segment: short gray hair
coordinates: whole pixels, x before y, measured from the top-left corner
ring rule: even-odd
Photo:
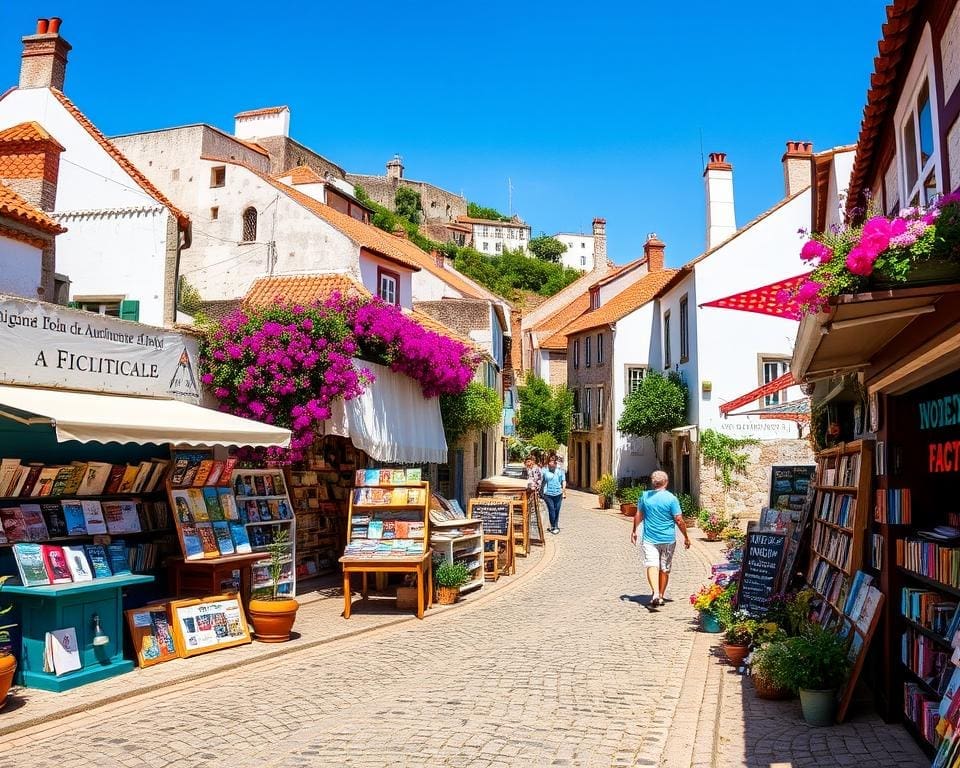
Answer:
[[[651,483],[654,488],[663,488],[667,486],[669,481],[667,473],[661,470],[656,470],[651,475]]]

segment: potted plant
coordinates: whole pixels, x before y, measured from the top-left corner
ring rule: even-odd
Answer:
[[[434,577],[436,583],[438,602],[443,605],[452,605],[459,599],[460,592],[459,588],[470,580],[470,572],[464,563],[457,561],[444,561],[437,567]]]
[[[699,612],[701,630],[708,633],[718,633],[722,631],[722,627],[716,616],[715,612],[724,593],[724,588],[717,584],[712,584],[701,587],[697,592],[690,596],[690,600],[695,610]]]
[[[9,647],[9,630],[15,626],[14,624],[0,625],[0,708],[5,704],[17,667],[16,659]],[[0,616],[9,613],[13,607],[12,603],[0,608]],[[8,575],[0,576],[0,587],[12,577]]]
[[[708,541],[717,541],[720,537],[721,533],[727,528],[729,522],[725,515],[722,511],[716,512],[710,512],[705,509],[701,509],[698,514],[698,526],[705,532]]]
[[[616,492],[617,487],[616,482],[611,474],[603,474],[594,484],[593,489],[598,495],[598,500],[600,509],[605,509],[609,508],[612,499]]]
[[[640,497],[645,490],[644,485],[630,485],[619,490],[617,495],[620,501],[620,509],[622,514],[629,516],[635,515]]]
[[[749,618],[742,612],[737,612],[733,617],[733,623],[726,629],[722,646],[725,654],[730,662],[737,667],[741,666],[753,647],[770,641],[783,635],[777,624]]]
[[[285,527],[276,531],[273,541],[267,547],[271,588],[271,595],[263,598],[251,598],[248,604],[248,612],[254,627],[254,636],[262,642],[283,642],[289,640],[292,627],[295,621],[299,603],[295,598],[280,592],[280,583],[283,577],[284,565],[288,562],[290,554],[289,541],[289,532]]]
[[[790,689],[799,692],[804,719],[809,725],[824,726],[834,723],[837,706],[837,689],[843,685],[850,667],[845,641],[836,634],[816,624],[809,624],[802,633],[784,641],[790,661],[784,668],[784,681]]]
[[[777,700],[790,698],[793,694],[788,683],[789,669],[791,662],[789,647],[783,640],[762,644],[751,653],[750,668],[750,675],[758,698]]]

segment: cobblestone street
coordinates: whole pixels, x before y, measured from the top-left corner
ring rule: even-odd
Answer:
[[[240,666],[198,680],[184,681],[0,737],[0,768],[60,766],[283,766],[594,766],[758,766],[783,768],[816,765],[925,766],[903,729],[883,725],[875,717],[837,729],[809,729],[801,724],[795,702],[750,711],[769,739],[755,731],[744,733],[739,681],[708,652],[715,637],[695,632],[687,596],[706,575],[709,551],[701,545],[677,553],[668,606],[653,614],[638,601],[647,596],[626,519],[590,508],[595,497],[573,492],[561,516],[562,533],[550,537],[543,562],[513,587],[487,599],[474,599],[452,610],[434,610],[425,621],[410,621]],[[222,663],[235,649],[208,655]],[[743,758],[747,742],[757,757]],[[202,657],[166,665],[199,663]]]

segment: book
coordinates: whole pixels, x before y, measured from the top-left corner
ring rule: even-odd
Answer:
[[[877,588],[870,586],[865,590],[866,595],[861,607],[856,623],[857,627],[863,632],[867,632],[880,603],[882,599],[882,594]]]
[[[190,502],[188,491],[181,489],[172,490],[171,495],[172,496],[177,520],[181,523],[193,523],[194,519]]]
[[[128,466],[124,464],[117,464],[111,466],[103,491],[104,494],[114,494],[118,493],[124,478]]]
[[[154,469],[154,465],[152,461],[146,460],[140,462],[130,490],[134,493],[142,492],[148,480]]]
[[[15,481],[18,472],[21,466],[21,461],[17,458],[5,458],[0,461],[0,496],[4,497],[11,496],[10,491]]]
[[[92,580],[94,577],[93,571],[87,557],[83,546],[79,545],[65,545],[62,548],[71,577],[74,582],[83,582]]]
[[[199,522],[195,524],[200,541],[204,557],[218,557],[220,553],[217,543],[217,539],[211,522]]]
[[[0,524],[2,526],[6,540],[11,543],[27,540],[26,527],[20,506],[11,506],[9,507],[0,508]]]
[[[223,469],[221,473],[219,484],[222,487],[227,487],[231,486],[233,474],[235,468],[238,461],[236,457],[231,457],[225,460]]]
[[[46,644],[45,665],[58,676],[81,669],[82,666],[75,628],[71,627],[51,631],[46,633]]]
[[[217,520],[212,523],[214,534],[216,538],[218,550],[221,555],[227,555],[234,554],[236,550],[231,534],[229,524],[226,520]]]
[[[133,491],[134,484],[140,469],[140,465],[127,464],[124,468],[120,483],[115,492],[119,494],[130,493]]]
[[[34,497],[51,495],[54,485],[54,483],[62,468],[59,466],[52,466],[48,467],[44,466],[39,472],[36,482],[28,495]]]
[[[214,462],[212,459],[206,458],[200,461],[196,471],[193,476],[191,484],[196,487],[204,485],[212,469]]]
[[[223,512],[225,519],[232,521],[238,521],[240,518],[237,506],[233,493],[229,487],[220,487],[216,489],[219,500],[219,504]]]
[[[201,488],[191,488],[186,491],[189,502],[192,515],[195,522],[208,522],[210,518]]]
[[[75,461],[71,463],[71,469],[60,495],[72,495],[77,494],[81,483],[86,475],[87,469],[87,462]]]
[[[102,493],[107,483],[112,466],[109,462],[96,462],[87,462],[86,467],[79,486],[75,492],[80,495],[97,495]]]
[[[68,535],[66,523],[62,507],[60,502],[44,502],[39,505],[44,520],[47,528],[49,538],[62,538]]]
[[[114,541],[106,546],[106,552],[113,575],[127,575],[131,573],[129,558],[129,551],[125,542],[121,541]]]
[[[45,544],[41,544],[41,550],[45,568],[51,584],[68,583],[72,581],[72,579],[63,548],[57,545]]]
[[[401,485],[405,483],[406,479],[406,474],[404,469],[399,468],[397,469],[392,469],[390,482],[394,485]]]
[[[152,470],[148,479],[144,487],[144,492],[152,492],[163,487],[164,481],[171,463],[168,459],[152,459]]]
[[[276,495],[276,492],[274,488],[274,481],[272,476],[268,475],[263,475],[262,478],[264,486],[264,491],[265,495],[269,496]]]
[[[54,478],[49,494],[41,494],[48,495],[60,496],[66,493],[67,484],[74,472],[74,465],[69,465],[60,468]]]
[[[13,550],[14,556],[23,586],[30,587],[34,586],[49,585],[50,581],[44,562],[41,545],[34,543],[19,542],[13,544]]]
[[[135,501],[102,501],[102,507],[105,523],[110,534],[136,533],[142,530]]]
[[[40,475],[44,468],[43,463],[29,463],[27,472],[21,476],[22,482],[19,483],[19,487],[15,492],[10,494],[23,498],[32,495],[32,491],[37,482]]]
[[[185,522],[181,524],[182,545],[184,552],[184,560],[204,559],[204,551],[201,539],[195,523],[191,522]]]
[[[77,500],[62,500],[60,503],[66,526],[67,531],[65,535],[72,536],[87,535],[86,518],[81,501]]]
[[[245,525],[239,522],[228,521],[229,530],[234,544],[235,550],[238,554],[252,553],[252,549]]]
[[[95,578],[106,578],[113,575],[106,550],[104,546],[100,544],[89,544],[84,546],[84,550],[86,554]]]
[[[226,519],[219,501],[219,495],[216,488],[207,486],[202,488],[202,495],[209,521],[222,521]]]
[[[86,531],[88,535],[99,534],[104,534],[108,533],[102,509],[101,502],[97,500],[84,500],[80,502],[83,510],[85,521]]]
[[[40,504],[28,503],[20,505],[21,514],[23,518],[26,536],[26,540],[31,541],[42,541],[49,538],[49,532],[42,514]]]
[[[384,529],[384,524],[382,520],[371,520],[368,525],[368,531],[367,538],[372,539],[378,539],[382,538]]]
[[[406,482],[418,482],[418,483],[422,481],[422,469],[418,467],[416,468],[407,468],[405,471],[405,476]]]
[[[219,482],[221,476],[225,466],[225,462],[221,460],[214,460],[207,478],[206,477],[205,485],[212,486],[216,486]]]
[[[253,475],[254,492],[256,496],[263,496],[267,495],[266,490],[264,479],[264,475]]]

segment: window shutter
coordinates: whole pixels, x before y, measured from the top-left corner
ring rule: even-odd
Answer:
[[[76,309],[80,309],[80,303],[75,301],[71,301],[66,304],[70,308]]]
[[[125,320],[138,321],[139,319],[139,300],[122,300],[120,306],[120,318]]]

